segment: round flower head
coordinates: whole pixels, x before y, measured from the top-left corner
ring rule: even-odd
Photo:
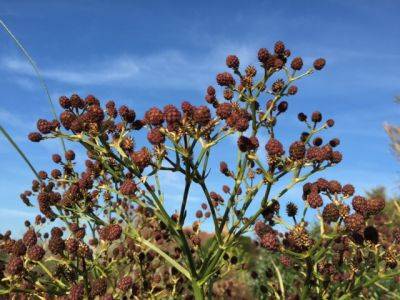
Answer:
[[[356,232],[360,230],[364,227],[365,222],[364,218],[361,214],[355,213],[356,214],[348,215],[344,220],[346,229],[350,231]]]
[[[97,296],[101,296],[105,294],[107,290],[107,282],[106,278],[95,279],[91,284],[91,294],[93,297]]]
[[[165,142],[165,137],[163,133],[161,132],[159,128],[154,128],[148,133],[147,137],[148,141],[153,145],[159,145]]]
[[[146,123],[154,126],[158,126],[162,124],[164,120],[164,115],[162,111],[155,107],[154,107],[150,109],[145,113],[145,119]]]
[[[313,64],[313,65],[316,70],[320,70],[324,67],[326,63],[325,59],[321,58],[320,58],[316,60],[315,60]]]
[[[226,64],[228,67],[229,68],[235,69],[235,70],[239,68],[239,60],[237,56],[235,55],[231,55],[227,56],[226,60]]]
[[[367,203],[367,210],[369,214],[375,215],[379,213],[384,209],[385,205],[385,199],[382,197],[375,197],[373,198],[368,200]]]
[[[226,102],[218,105],[216,110],[216,114],[220,119],[224,120],[228,118],[231,115],[232,111],[232,104],[227,102]]]
[[[339,210],[335,204],[331,203],[328,203],[324,208],[322,214],[323,219],[326,223],[335,222],[337,221],[340,215],[339,212]]]
[[[270,157],[280,156],[284,154],[283,146],[282,145],[277,139],[271,138],[267,143],[265,147],[265,148],[267,152]]]
[[[208,107],[204,106],[200,106],[195,108],[193,118],[196,123],[202,126],[206,125],[210,122],[211,118],[211,113]]]
[[[286,207],[286,212],[289,217],[293,217],[296,216],[298,209],[297,205],[293,204],[295,203],[289,202]]]
[[[127,292],[131,287],[133,283],[133,281],[132,277],[128,276],[123,276],[119,281],[117,286],[118,288],[119,289],[124,292]]]
[[[291,64],[291,68],[294,70],[299,70],[301,69],[303,65],[303,61],[301,57],[296,57],[292,60]]]
[[[45,253],[45,251],[41,246],[37,245],[33,245],[33,246],[28,248],[27,254],[29,259],[35,261],[39,261],[44,257]]]
[[[307,202],[309,203],[310,207],[315,209],[316,208],[321,207],[323,205],[323,201],[321,196],[317,193],[313,192],[307,196]]]
[[[281,41],[277,41],[275,44],[274,48],[274,52],[277,54],[283,54],[285,50],[285,46],[283,42]]]
[[[262,247],[266,248],[267,250],[274,251],[278,250],[279,246],[279,240],[277,236],[274,232],[268,232],[262,236],[261,239],[261,243]]]
[[[265,48],[260,48],[262,49],[259,49],[258,53],[258,57],[259,61],[265,64],[266,62],[267,64],[267,62],[271,55],[270,55],[269,51]]]
[[[293,143],[292,143],[289,149],[289,151],[290,157],[294,160],[300,160],[304,158],[306,150],[305,145],[303,142],[297,141]]]
[[[24,264],[22,258],[18,256],[11,256],[8,261],[6,268],[6,272],[11,275],[18,275],[23,272],[24,268]]]
[[[22,242],[28,247],[35,245],[37,242],[37,236],[34,230],[33,229],[29,229],[23,236]]]
[[[179,123],[181,119],[182,116],[181,113],[175,106],[171,105],[168,105],[164,107],[164,114],[166,122],[170,124],[173,123]]]
[[[231,74],[227,72],[225,72],[217,75],[216,80],[218,84],[218,85],[223,86],[228,86],[226,87],[233,86],[236,84],[236,83]]]

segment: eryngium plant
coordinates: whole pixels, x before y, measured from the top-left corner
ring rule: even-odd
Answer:
[[[214,87],[208,87],[205,99],[209,105],[196,106],[184,101],[180,108],[170,104],[162,108],[152,107],[139,119],[132,108],[109,101],[103,107],[98,99],[91,95],[83,99],[75,94],[70,97],[62,96],[59,102],[63,110],[58,121],[40,119],[37,123],[38,131],[28,135],[33,142],[54,138],[62,138],[78,144],[86,150],[85,170],[81,173],[73,151],[66,151],[63,158],[56,153],[51,159],[59,166],[50,172],[40,171],[30,190],[20,195],[25,204],[31,205],[33,196],[41,213],[32,224],[27,222],[27,230],[22,239],[14,240],[7,231],[0,244],[9,254],[1,283],[3,294],[32,296],[38,298],[50,296],[71,299],[95,298],[118,299],[129,297],[137,299],[156,298],[188,298],[203,299],[216,293],[212,286],[239,265],[242,259],[236,252],[245,234],[255,230],[261,246],[270,252],[271,262],[278,252],[283,253],[282,262],[294,261],[298,267],[297,280],[302,282],[301,292],[297,296],[307,300],[312,294],[327,298],[337,293],[344,298],[359,294],[365,281],[374,283],[381,278],[382,266],[391,268],[396,266],[397,253],[394,246],[383,245],[369,235],[375,231],[365,225],[369,216],[378,214],[385,204],[382,199],[368,200],[356,195],[352,200],[355,213],[345,201],[355,193],[352,185],[321,179],[303,185],[303,212],[299,217],[296,204],[287,204],[287,214],[293,221],[280,215],[280,204],[286,193],[315,174],[341,162],[342,154],[334,149],[340,144],[337,138],[324,143],[322,138],[316,135],[334,125],[332,118],[325,121],[318,110],[309,116],[300,112],[297,119],[304,124],[304,132],[285,149],[275,131],[281,115],[287,111],[289,99],[297,93],[296,81],[325,67],[325,59],[316,59],[312,67],[303,72],[303,60],[299,57],[289,60],[290,52],[282,42],[277,42],[272,53],[263,47],[258,53],[261,71],[250,65],[240,71],[239,59],[234,55],[227,56],[226,64],[235,73],[224,72],[216,76],[217,84],[223,88],[223,99],[218,97]],[[368,255],[376,263],[360,267],[376,270],[376,277],[369,279],[359,276],[360,266],[346,263],[348,285],[340,290],[325,288],[326,279],[338,270],[331,271],[335,257],[325,250],[335,243],[351,254]],[[237,161],[233,166],[221,161],[219,169],[226,182],[222,188],[223,194],[210,190],[210,158],[217,146],[226,141],[230,135],[237,139]],[[160,179],[161,172],[182,173],[184,189],[180,206],[175,212],[168,211]],[[277,298],[286,298],[280,268],[275,267],[279,285],[260,283],[263,294]],[[321,235],[311,235],[305,214],[311,210],[322,210]],[[188,212],[189,194],[193,187],[200,187],[205,201],[197,212]],[[134,141],[141,131],[146,131],[149,145],[137,146]],[[206,219],[211,220],[214,230],[210,235],[200,229]],[[188,224],[188,214],[196,217],[194,224]],[[44,232],[46,223],[54,226],[48,234]],[[327,271],[319,275],[318,270]],[[284,188],[280,183],[286,180]]]

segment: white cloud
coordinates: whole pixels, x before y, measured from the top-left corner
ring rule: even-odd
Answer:
[[[6,125],[11,127],[20,129],[27,130],[30,128],[32,128],[32,124],[28,123],[22,119],[22,118],[17,115],[6,110],[0,108],[0,123],[5,126]]]
[[[7,217],[26,218],[30,218],[35,216],[35,213],[31,212],[24,211],[17,209],[11,209],[4,208],[0,209],[0,217]]]
[[[48,68],[44,68],[40,71],[46,79],[53,80],[65,83],[80,85],[95,84],[102,84],[131,78],[138,73],[139,69],[135,62],[131,59],[127,57],[120,57],[103,63],[90,65],[87,65],[80,63],[73,67],[59,66]],[[33,69],[24,59],[12,57],[3,57],[1,60],[1,65],[6,69],[17,74],[31,77],[35,76]]]
[[[194,54],[184,52],[176,50],[168,50],[143,56],[131,55],[118,55],[102,61],[83,62],[79,61],[71,62],[65,65],[55,64],[51,66],[40,67],[44,79],[75,86],[128,84],[131,86],[140,87],[188,89],[202,89],[209,84],[215,81],[214,77],[216,72],[225,70],[224,61],[226,55],[234,51],[240,58],[243,64],[250,63],[250,57],[255,58],[255,50],[248,46],[225,43],[211,47],[207,52]],[[0,67],[18,76],[17,84],[26,88],[32,88],[31,84],[35,74],[29,63],[22,58],[3,56],[0,60]]]

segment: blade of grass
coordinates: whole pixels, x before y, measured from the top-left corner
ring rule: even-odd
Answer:
[[[285,299],[285,291],[283,281],[280,270],[279,269],[276,265],[272,259],[271,260],[271,261],[277,275],[280,289],[281,291],[281,295],[282,299]]]
[[[54,119],[58,119],[54,104],[51,98],[48,87],[37,65],[28,52],[22,44],[16,37],[4,22],[0,18],[0,24],[7,33],[12,39],[17,46],[22,52],[27,59],[34,70],[35,74],[43,88],[45,92],[49,102]],[[65,143],[63,138],[61,138],[61,142],[64,152],[66,152],[66,150]]]
[[[0,125],[0,131],[20,155],[32,171],[40,182],[42,181],[37,172],[29,160],[23,152],[15,142],[5,129]]]

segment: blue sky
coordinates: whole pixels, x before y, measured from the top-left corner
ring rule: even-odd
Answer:
[[[225,58],[227,54],[237,54],[243,63],[257,63],[256,54],[260,47],[271,47],[276,40],[283,40],[295,56],[302,56],[309,66],[314,58],[323,57],[327,59],[327,68],[298,83],[299,94],[291,99],[288,113],[281,119],[281,139],[287,143],[297,137],[303,128],[295,119],[299,110],[308,113],[318,109],[326,116],[336,119],[336,126],[326,133],[326,138],[339,137],[344,157],[343,164],[326,173],[326,177],[354,184],[360,193],[378,185],[384,185],[392,195],[397,193],[399,165],[391,152],[383,127],[384,122],[396,123],[400,112],[393,97],[400,94],[400,28],[398,23],[399,1],[247,1],[245,5],[242,1],[118,1],[118,6],[111,1],[20,1],[11,3],[3,1],[0,5],[0,17],[23,43],[39,66],[48,84],[53,99],[76,92],[82,95],[93,94],[103,101],[110,99],[131,105],[141,116],[150,105],[178,104],[184,99],[198,104],[203,103],[205,87],[214,83],[215,73],[225,70]],[[50,110],[44,93],[26,61],[6,34],[0,31],[0,123],[10,132],[38,169],[50,168],[49,156],[60,148],[57,142],[33,144],[26,141],[26,134],[33,130],[38,117],[51,118]],[[35,211],[24,207],[17,195],[28,187],[33,176],[12,148],[0,136],[0,230],[11,227],[20,232],[24,218],[35,216]],[[182,178],[175,176],[166,181],[166,192],[170,208],[177,207]],[[201,194],[195,190],[190,204],[194,210],[202,201]],[[295,189],[284,201],[300,201],[300,196]],[[227,154],[224,147],[216,152],[215,164]],[[223,184],[223,178],[212,172],[212,182]],[[234,140],[226,142],[225,147],[234,146]]]

